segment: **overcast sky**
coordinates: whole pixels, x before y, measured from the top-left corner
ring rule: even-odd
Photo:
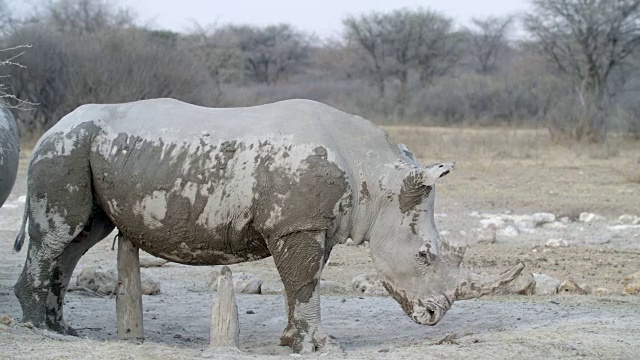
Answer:
[[[318,0],[311,1],[299,0],[132,0],[116,0],[119,4],[133,9],[143,24],[149,23],[155,27],[179,31],[184,31],[190,28],[194,20],[202,25],[235,23],[240,24],[265,25],[280,23],[290,23],[299,29],[312,32],[322,37],[336,37],[340,35],[341,21],[346,15],[364,13],[375,10],[380,11],[392,10],[404,7],[414,8],[420,6],[433,9],[455,19],[457,25],[469,24],[470,18],[519,13],[528,7],[528,0],[424,0],[420,1],[402,0]]]

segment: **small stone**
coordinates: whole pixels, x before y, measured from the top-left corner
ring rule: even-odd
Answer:
[[[382,284],[382,282],[373,275],[363,274],[353,277],[352,283],[352,287],[354,291],[367,295],[380,296],[384,296],[388,295],[387,291]]]
[[[493,227],[493,228],[497,229],[501,229],[506,226],[506,223],[504,219],[500,217],[496,216],[491,218],[479,220],[483,228]]]
[[[348,238],[345,243],[345,245],[349,246],[353,246],[355,245],[353,240],[350,238]]]
[[[619,216],[617,221],[619,224],[628,225],[635,225],[639,223],[640,223],[640,217],[630,214],[624,214],[620,216]]]
[[[593,222],[605,220],[605,218],[604,217],[593,213],[584,212],[579,215],[579,221],[587,223],[591,223]]]
[[[566,240],[560,239],[550,239],[545,243],[545,247],[552,247],[550,248],[557,247],[568,247],[568,243]]]
[[[239,273],[234,276],[234,290],[236,293],[251,294],[260,294],[263,281],[257,276],[252,274],[246,273]]]
[[[541,226],[542,228],[549,229],[562,229],[567,228],[567,225],[564,223],[559,221],[555,221],[555,222],[546,223]]]
[[[552,213],[542,212],[538,212],[540,213],[536,213],[532,214],[532,219],[535,224],[535,226],[541,226],[544,224],[556,222],[556,215]]]
[[[142,257],[141,256],[139,260],[140,264],[140,267],[143,268],[160,267],[168,263],[168,260],[158,258]]]
[[[255,311],[250,309],[251,310],[247,310],[246,313],[247,314],[255,314]]]
[[[558,287],[558,293],[568,293],[583,294],[587,294],[587,292],[572,279],[565,279]]]
[[[596,288],[593,290],[593,294],[599,296],[607,296],[612,294],[612,291],[608,289],[603,287],[598,287],[600,288]]]
[[[491,227],[475,229],[474,233],[475,232],[477,236],[477,242],[483,244],[491,244],[496,242],[496,228],[493,226],[489,226]]]
[[[14,323],[14,321],[12,317],[6,314],[2,314],[1,316],[0,314],[0,324],[7,326],[12,326]]]
[[[626,294],[636,294],[640,293],[640,283],[631,283],[633,284],[628,284],[624,286],[623,292]]]
[[[553,295],[557,294],[559,285],[560,285],[561,281],[548,275],[539,273],[533,273],[534,280],[536,285],[535,286],[535,295]]]
[[[635,273],[625,276],[623,280],[623,286],[624,284],[623,292],[626,294],[636,294],[640,293],[640,271]]]
[[[76,285],[103,295],[110,295],[114,293],[118,282],[118,275],[116,269],[108,269],[106,270],[99,266],[95,267],[84,267],[76,280]],[[148,275],[141,273],[141,292],[145,295],[155,295],[160,294],[161,290],[159,281]]]
[[[339,292],[345,289],[335,281],[327,280],[321,280],[320,283],[320,289],[326,292],[331,291]]]
[[[515,237],[519,235],[519,232],[517,228],[511,225],[507,225],[506,227],[497,231],[497,235],[499,235],[509,237]]]
[[[257,276],[253,274],[249,273],[242,272],[238,272],[233,275],[234,291],[235,293],[252,294],[261,294],[263,281]],[[219,271],[214,270],[209,274],[208,287],[213,291],[217,291],[217,280],[219,275]]]

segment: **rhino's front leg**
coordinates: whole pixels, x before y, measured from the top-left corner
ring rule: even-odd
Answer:
[[[322,330],[321,326],[319,286],[321,274],[325,260],[325,231],[311,231],[294,233],[270,242],[269,246],[277,268],[284,284],[288,319],[287,327],[282,335],[281,344],[291,346],[294,352],[305,353],[316,351],[341,351],[339,344]]]

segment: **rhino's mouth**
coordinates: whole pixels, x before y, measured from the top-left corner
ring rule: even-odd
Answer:
[[[443,317],[450,308],[453,301],[452,301],[445,295],[444,295],[428,299],[423,301],[419,300],[413,304],[413,309],[410,316],[415,322],[419,324],[432,326],[437,324]]]

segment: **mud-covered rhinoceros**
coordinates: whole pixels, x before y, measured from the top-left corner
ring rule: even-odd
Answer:
[[[434,223],[434,183],[453,168],[452,162],[424,168],[404,149],[398,148],[383,131],[366,120],[310,100],[290,100],[256,107],[221,109],[203,108],[167,98],[121,104],[80,106],[49,130],[36,145],[29,164],[27,209],[30,243],[25,267],[15,287],[26,321],[64,333],[75,333],[63,320],[63,300],[70,276],[80,256],[117,227],[126,238],[145,251],[173,262],[197,265],[234,264],[272,256],[285,286],[288,323],[281,340],[298,352],[335,349],[339,345],[320,328],[319,283],[321,272],[333,246],[352,238],[355,243],[370,241],[371,257],[387,290],[415,322],[435,326],[455,300],[479,297],[514,279],[522,269],[522,264],[497,277],[487,278],[464,272],[459,267],[465,248],[441,239]],[[25,230],[16,238],[16,250],[21,248]]]
[[[19,153],[19,142],[18,133],[14,119],[10,111],[4,106],[0,104],[0,208],[8,197],[14,185],[18,169]]]

